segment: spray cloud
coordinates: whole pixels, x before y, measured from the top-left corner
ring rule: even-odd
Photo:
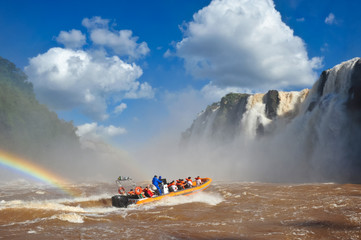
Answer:
[[[147,150],[147,156],[156,156],[156,159],[147,159],[161,172],[167,172],[170,176],[197,175],[209,176],[218,179],[297,182],[312,181],[359,181],[360,159],[361,153],[357,145],[361,141],[360,110],[361,60],[356,58],[336,66],[330,70],[324,71],[311,90],[306,89],[299,92],[283,92],[272,90],[264,94],[227,94],[221,101],[210,106],[196,118],[191,127],[183,134],[180,146],[172,143],[169,139],[160,141]]]

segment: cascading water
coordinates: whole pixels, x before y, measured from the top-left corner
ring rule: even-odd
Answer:
[[[222,165],[228,169],[232,176],[238,178],[277,181],[361,181],[361,150],[359,146],[361,139],[361,58],[354,58],[323,72],[319,79],[310,90],[306,89],[299,92],[283,92],[272,90],[265,94],[228,94],[218,103],[214,104],[201,113],[188,130],[183,135],[183,144],[188,152],[197,152],[198,157],[207,157],[211,163],[215,163],[222,159]]]

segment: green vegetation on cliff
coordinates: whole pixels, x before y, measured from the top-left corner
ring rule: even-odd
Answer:
[[[38,158],[47,155],[49,151],[57,150],[57,152],[72,149],[80,149],[79,139],[75,133],[76,129],[71,122],[67,122],[59,119],[56,113],[49,111],[45,105],[39,104],[35,97],[32,84],[27,81],[27,76],[11,62],[1,57],[0,58],[0,149],[22,154],[30,157],[34,157]]]

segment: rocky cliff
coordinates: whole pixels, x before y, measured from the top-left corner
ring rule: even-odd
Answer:
[[[52,164],[55,169],[67,158],[72,154],[80,152],[81,148],[78,137],[75,133],[76,129],[71,122],[67,122],[58,118],[57,114],[49,110],[46,106],[41,104],[37,101],[34,93],[32,84],[27,81],[27,76],[11,62],[5,59],[0,57],[0,150],[7,151],[34,160],[42,164]]]
[[[361,149],[359,145],[361,141],[361,58],[354,58],[323,72],[311,90],[306,89],[299,92],[286,92],[271,90],[264,94],[248,94],[230,93],[223,97],[220,102],[212,104],[195,119],[191,127],[183,133],[183,145],[188,149],[210,152],[217,151],[216,157],[222,156],[223,160],[231,168],[233,173],[255,179],[291,181],[344,181],[361,182]]]

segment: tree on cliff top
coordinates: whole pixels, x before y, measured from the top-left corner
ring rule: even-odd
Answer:
[[[76,150],[80,149],[79,139],[75,133],[76,129],[71,122],[67,122],[59,119],[56,113],[49,111],[45,105],[39,104],[35,97],[32,84],[28,82],[26,74],[24,73],[12,63],[0,56],[0,149],[16,153],[40,160],[44,160],[48,157],[50,152],[56,152],[60,153],[64,151],[69,152],[71,149]]]

